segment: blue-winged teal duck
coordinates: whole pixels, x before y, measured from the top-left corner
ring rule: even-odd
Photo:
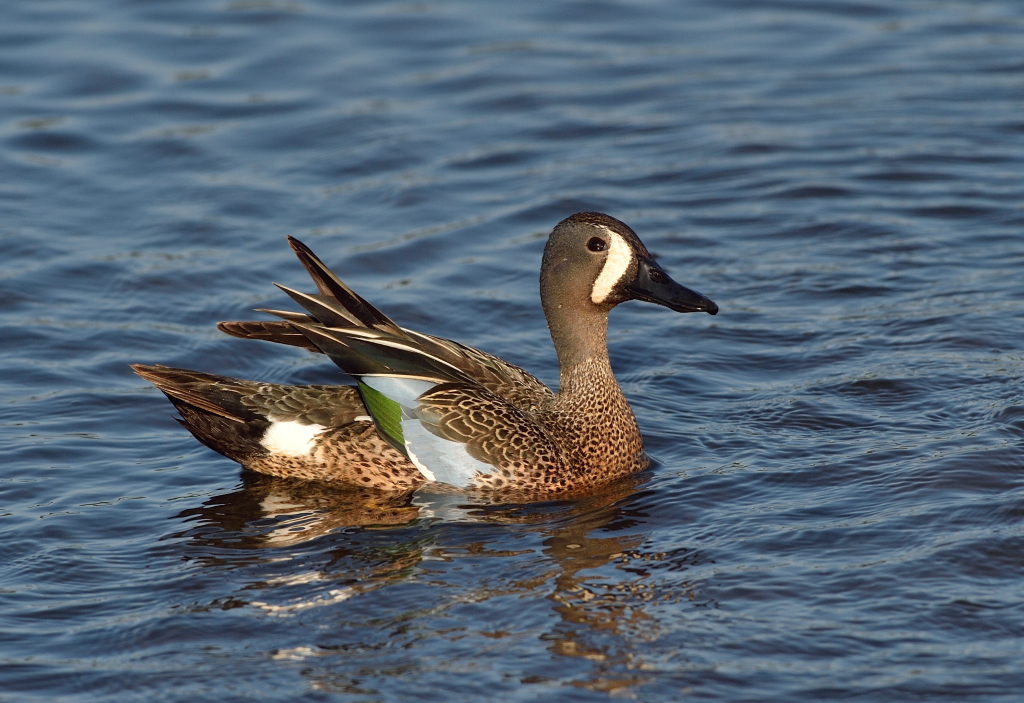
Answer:
[[[589,488],[641,470],[648,465],[635,417],[611,370],[606,344],[608,312],[619,303],[633,299],[661,304],[675,311],[717,313],[719,307],[708,298],[671,280],[629,226],[602,213],[578,213],[558,223],[548,238],[541,265],[540,288],[542,304],[560,364],[560,388],[556,394],[525,370],[472,347],[402,328],[347,287],[301,241],[288,239],[320,293],[306,294],[280,286],[306,313],[265,310],[282,320],[220,323],[219,329],[236,337],[267,340],[322,352],[356,380],[356,386],[286,386],[242,380],[162,366],[134,366],[135,371],[165,393],[181,414],[183,424],[200,442],[256,472],[278,476],[347,483],[388,490],[409,491],[430,480],[465,489],[558,493]]]

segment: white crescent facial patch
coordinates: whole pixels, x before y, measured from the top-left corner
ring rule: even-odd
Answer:
[[[634,254],[632,249],[622,237],[610,229],[604,226],[600,227],[607,236],[608,250],[606,261],[593,287],[591,297],[593,303],[602,304],[625,275],[634,259]]]

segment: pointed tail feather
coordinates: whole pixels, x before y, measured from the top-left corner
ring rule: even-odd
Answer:
[[[355,377],[374,375],[399,376],[432,380],[438,382],[465,382],[470,380],[464,372],[444,359],[434,356],[406,340],[368,330],[331,329],[320,326],[295,323],[296,328],[300,330],[344,371]]]
[[[338,328],[372,329],[402,338],[408,337],[404,330],[347,286],[302,242],[292,237],[288,237],[289,243],[318,288],[320,294],[307,294],[275,283],[309,314],[265,309],[257,309],[282,318],[286,322],[266,321],[226,321],[218,323],[218,329],[231,336],[246,339],[255,339],[301,347],[311,351],[321,350],[289,323],[294,322]]]
[[[264,311],[282,318],[284,322],[224,322],[217,324],[220,330],[232,336],[270,341],[324,352],[343,370],[353,376],[384,375],[431,379],[441,382],[461,382],[490,380],[499,385],[508,380],[504,365],[500,367],[488,362],[489,356],[446,340],[404,330],[345,285],[306,245],[290,236],[289,243],[321,293],[311,295],[275,283],[307,312],[295,313],[272,310]]]
[[[309,315],[290,311],[285,311],[267,308],[256,308],[255,312],[262,312],[273,315],[282,319],[294,322],[313,323],[317,323],[316,319]]]
[[[305,309],[317,322],[330,327],[367,327],[353,313],[346,309],[333,297],[303,293],[279,284],[275,283],[276,286],[287,294],[297,303]]]
[[[216,324],[219,330],[231,336],[244,339],[253,339],[300,347],[310,351],[320,353],[320,349],[288,322],[272,321],[224,321]]]
[[[296,238],[289,236],[288,241],[293,250],[323,295],[332,297],[364,326],[387,332],[399,336],[403,336],[400,327],[343,283],[308,247]]]

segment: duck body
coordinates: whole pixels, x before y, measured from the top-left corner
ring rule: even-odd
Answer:
[[[200,442],[254,471],[276,476],[329,481],[393,491],[410,491],[429,481],[469,490],[551,493],[577,492],[641,470],[649,465],[635,417],[615,378],[607,356],[607,313],[618,303],[634,298],[658,303],[681,312],[718,312],[713,301],[676,283],[658,266],[634,232],[622,222],[601,213],[579,213],[559,223],[548,238],[541,269],[541,298],[560,364],[560,388],[556,394],[530,373],[497,357],[459,343],[401,328],[346,286],[301,242],[289,237],[290,244],[318,287],[318,294],[307,294],[281,287],[305,312],[267,311],[281,320],[219,323],[218,327],[230,335],[303,347],[326,355],[357,381],[356,386],[283,386],[160,366],[133,366],[137,373],[163,391],[183,416],[181,421]]]

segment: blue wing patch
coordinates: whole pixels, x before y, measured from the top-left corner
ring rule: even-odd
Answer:
[[[423,426],[415,412],[419,397],[439,384],[435,381],[389,376],[362,376],[359,380],[364,401],[375,421],[379,430],[395,443],[403,445],[406,455],[428,480],[465,488],[474,486],[473,478],[479,474],[490,474],[494,467],[469,456],[464,444],[447,440],[432,433]]]

